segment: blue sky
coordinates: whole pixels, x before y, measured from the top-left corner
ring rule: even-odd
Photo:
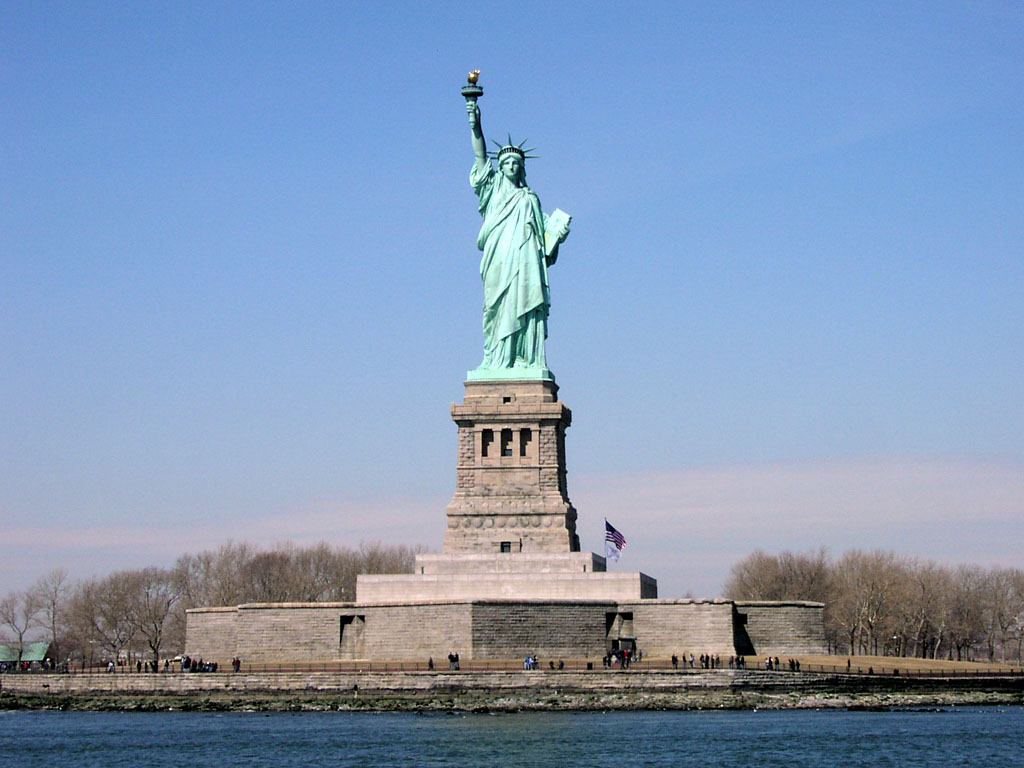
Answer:
[[[0,517],[0,593],[61,564],[78,576],[155,563],[228,540],[356,542],[372,538],[441,548],[444,508],[454,489],[455,429],[447,412],[481,353],[476,203],[467,179],[473,156],[460,88],[469,69],[482,69],[484,133],[528,140],[541,157],[528,163],[529,182],[547,208],[572,213],[573,231],[553,269],[548,359],[575,420],[568,435],[569,481],[585,548],[601,551],[601,518],[608,516],[631,542],[619,566],[658,577],[663,596],[717,594],[732,562],[754,549],[880,547],[928,558],[1020,566],[1024,523],[1024,98],[1024,7],[1018,3],[646,3],[642,5],[529,3],[6,3],[0,9]]]

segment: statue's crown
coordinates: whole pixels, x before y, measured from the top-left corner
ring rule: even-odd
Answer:
[[[495,141],[494,143],[498,148],[498,150],[490,153],[491,157],[496,158],[500,164],[501,158],[506,155],[511,154],[519,155],[520,159],[534,158],[538,156],[528,154],[536,148],[528,148],[524,149],[525,140],[518,144],[514,144],[509,134],[507,144],[503,145]]]
[[[497,159],[500,161],[503,156],[509,154],[517,154],[521,159],[525,159],[525,154],[523,150],[516,146],[512,145],[505,145],[497,152]]]

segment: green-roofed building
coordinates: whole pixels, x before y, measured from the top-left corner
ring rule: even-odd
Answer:
[[[24,643],[19,660],[19,649],[17,644],[0,644],[0,662],[10,663],[25,662],[37,662],[41,663],[50,656],[50,642],[46,641]]]

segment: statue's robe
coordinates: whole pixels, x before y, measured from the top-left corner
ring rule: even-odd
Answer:
[[[518,187],[488,164],[474,164],[469,179],[479,198],[479,210],[484,219],[476,244],[483,253],[480,268],[484,291],[483,325],[484,339],[484,358],[480,368],[488,369],[511,368],[546,368],[545,342],[550,299],[544,243],[546,218],[542,212],[538,197],[527,187]]]

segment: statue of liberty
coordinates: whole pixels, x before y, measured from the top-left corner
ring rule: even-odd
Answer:
[[[480,268],[484,292],[483,322],[484,356],[480,367],[469,373],[468,380],[554,379],[546,364],[545,343],[550,302],[547,268],[556,262],[559,245],[568,237],[570,217],[558,209],[549,217],[543,213],[537,195],[526,186],[525,161],[530,151],[510,141],[491,155],[497,160],[497,172],[488,155],[482,130],[480,109],[475,98],[466,97],[475,162],[470,175],[470,182],[479,199],[479,211],[484,219],[476,244],[483,253]]]

